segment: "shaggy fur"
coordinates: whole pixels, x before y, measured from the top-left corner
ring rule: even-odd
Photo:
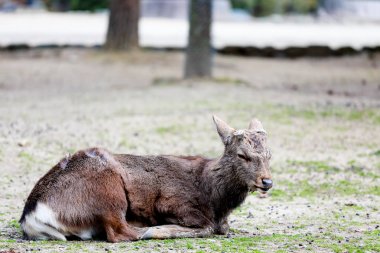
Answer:
[[[103,149],[95,148],[80,151],[63,159],[38,181],[27,200],[20,221],[26,237],[32,239],[62,239],[76,237],[87,239],[105,235],[108,241],[113,242],[156,238],[201,237],[213,234],[225,234],[228,230],[227,218],[231,211],[243,202],[249,191],[266,191],[272,186],[269,168],[270,153],[267,148],[265,132],[259,120],[252,120],[248,130],[235,130],[219,119],[214,117],[217,130],[225,146],[225,150],[222,156],[216,159],[209,159],[199,156],[173,156],[169,155],[153,156],[140,156],[125,154],[112,154]]]

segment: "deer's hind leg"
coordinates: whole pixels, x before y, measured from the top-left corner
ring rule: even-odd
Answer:
[[[163,239],[186,238],[192,238],[207,237],[212,235],[214,230],[210,227],[204,228],[195,228],[185,227],[177,225],[160,225],[162,226],[149,227],[146,231],[141,237],[140,239]]]
[[[134,227],[128,224],[123,215],[117,215],[114,213],[109,213],[103,217],[103,223],[107,238],[108,241],[111,242],[132,241],[139,240],[141,236],[145,231],[140,228]]]

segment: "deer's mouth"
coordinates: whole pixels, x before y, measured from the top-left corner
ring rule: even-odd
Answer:
[[[256,185],[253,185],[253,187],[251,187],[251,191],[253,192],[255,191],[259,191],[261,193],[266,193],[268,192],[270,188],[261,187]]]
[[[260,193],[267,193],[268,192],[270,188],[257,188]]]

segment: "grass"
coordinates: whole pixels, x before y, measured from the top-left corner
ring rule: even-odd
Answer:
[[[310,172],[312,171],[317,172],[336,173],[340,172],[342,170],[341,169],[335,166],[332,166],[327,163],[328,162],[322,161],[306,161],[292,160],[288,160],[287,162],[290,166],[301,167],[305,167]]]
[[[160,135],[172,134],[176,134],[181,133],[182,127],[181,127],[178,125],[171,125],[173,126],[157,127],[155,130],[156,133]]]
[[[340,167],[333,165],[326,161],[316,161],[312,160],[307,161],[299,160],[287,160],[288,171],[303,173],[319,172],[324,173],[331,174],[336,173],[334,174],[345,172],[350,172],[358,175],[364,177],[375,179],[380,179],[380,174],[372,171],[371,169],[361,165],[356,160],[352,160],[348,161],[346,166]]]
[[[271,190],[270,194],[274,200],[288,201],[293,199],[296,197],[311,199],[342,196],[348,196],[371,195],[380,196],[380,186],[362,187],[362,183],[359,181],[339,180],[332,182],[321,182],[319,183],[305,179],[301,180],[289,181],[286,180],[277,182],[276,189]]]
[[[117,86],[76,86],[74,92],[58,89],[51,82],[52,95],[45,88],[43,96],[38,93],[41,87],[34,87],[28,81],[20,94],[16,88],[0,94],[0,108],[10,109],[12,113],[1,113],[0,118],[5,122],[19,122],[15,130],[3,124],[0,128],[1,141],[4,145],[0,151],[0,200],[0,251],[13,248],[17,251],[70,252],[296,252],[380,252],[378,227],[380,194],[379,172],[380,166],[380,111],[374,105],[376,101],[359,98],[360,108],[346,107],[346,101],[350,102],[352,98],[332,96],[313,96],[312,102],[304,92],[260,88],[258,81],[242,74],[249,82],[228,76],[193,84],[175,78],[166,70],[161,73],[169,78],[151,78],[149,87],[129,88],[127,82],[139,83],[140,79],[134,80],[131,73],[122,73],[123,80],[111,81]],[[227,236],[215,236],[210,238],[144,241],[113,244],[96,241],[71,241],[67,242],[51,241],[21,241],[20,226],[15,218],[20,216],[24,201],[34,184],[63,154],[90,146],[102,146],[114,152],[127,152],[143,154],[199,154],[214,157],[221,155],[223,147],[212,124],[211,114],[216,114],[238,128],[246,127],[253,116],[259,118],[268,132],[269,142],[274,151],[272,172],[275,184],[268,198],[258,198],[256,193],[249,196],[246,202],[232,213],[230,219],[231,233]],[[16,140],[29,139],[32,146],[18,147]],[[161,71],[165,64],[160,64],[160,70],[155,65],[148,69]],[[246,87],[248,83],[257,84],[257,89]],[[36,108],[26,113],[24,108]],[[76,64],[73,70],[85,64]],[[55,72],[49,71],[50,76],[63,70]],[[9,91],[12,99],[6,97]]]
[[[30,250],[46,249],[50,246],[57,246],[67,252],[90,251],[87,247],[91,244],[95,246],[99,251],[104,250],[111,252],[114,251],[150,251],[152,250],[164,252],[170,251],[203,252],[239,252],[243,253],[250,252],[266,252],[265,248],[272,247],[277,252],[284,252],[304,250],[313,251],[318,248],[328,250],[335,252],[375,252],[379,249],[380,243],[375,239],[379,235],[379,231],[373,231],[363,234],[363,238],[357,238],[346,241],[344,237],[335,235],[329,232],[318,235],[302,234],[282,234],[276,233],[268,235],[259,235],[251,237],[245,237],[227,238],[221,237],[206,239],[182,239],[154,241],[142,241],[127,243],[110,244],[98,242],[64,242],[51,241],[23,242],[19,243],[18,247],[28,248]],[[2,240],[0,244],[1,249],[14,244],[15,240]]]
[[[21,228],[19,223],[18,220],[12,219],[14,220],[10,220],[8,223],[8,227],[13,228],[21,232]]]
[[[26,163],[33,163],[35,160],[34,156],[28,152],[26,151],[21,151],[20,153],[19,151],[18,157],[24,161]]]
[[[313,121],[331,118],[342,120],[351,121],[365,121],[370,122],[374,124],[380,124],[380,114],[379,110],[371,109],[368,108],[364,109],[354,109],[335,106],[315,107],[311,107],[302,108],[289,105],[282,105],[268,104],[265,106],[267,109],[267,111],[271,111],[271,119],[283,121],[288,121],[294,119],[301,119],[309,121]]]

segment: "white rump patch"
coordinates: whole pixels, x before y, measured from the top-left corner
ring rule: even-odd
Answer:
[[[63,225],[59,223],[54,212],[44,203],[38,202],[35,210],[27,215],[26,216],[24,221],[21,225],[25,233],[27,234],[29,238],[39,240],[44,240],[49,239],[66,241],[66,238],[63,233],[59,232],[65,230]]]
[[[23,230],[28,236],[30,239],[41,240],[61,240],[66,241],[66,236],[74,235],[77,236],[83,240],[91,240],[94,233],[94,229],[85,229],[81,230],[68,228],[62,224],[58,221],[56,215],[53,210],[44,203],[38,202],[35,210],[26,216],[24,221],[21,225]]]

